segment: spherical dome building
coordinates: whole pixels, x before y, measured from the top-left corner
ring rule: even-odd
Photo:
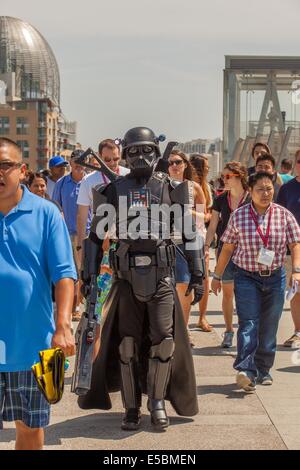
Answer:
[[[21,100],[32,99],[50,99],[55,105],[59,106],[60,102],[60,79],[58,66],[55,57],[51,48],[42,35],[31,25],[17,18],[4,16],[0,16],[0,73],[15,72]]]

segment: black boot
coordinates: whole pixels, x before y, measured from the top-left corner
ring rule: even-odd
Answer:
[[[169,419],[166,412],[164,400],[148,399],[148,401],[147,405],[151,415],[151,423],[154,428],[158,431],[162,431],[168,427],[169,425]]]
[[[124,430],[133,431],[139,429],[141,421],[141,416],[140,409],[138,408],[128,408],[130,409],[126,409],[125,414],[122,421],[121,429]]]
[[[137,368],[137,346],[133,337],[124,337],[119,346],[120,358],[121,386],[122,399],[125,410],[125,414],[122,423],[121,428],[124,430],[134,431],[140,427],[141,415],[140,411],[142,394],[139,384]]]
[[[148,403],[148,409],[151,414],[151,423],[156,430],[161,431],[165,429],[169,426],[169,420],[166,413],[164,399],[166,395],[167,386],[169,381],[171,369],[172,359],[174,348],[174,343],[173,338],[165,338],[160,344],[152,346],[150,349],[150,355],[147,379]]]

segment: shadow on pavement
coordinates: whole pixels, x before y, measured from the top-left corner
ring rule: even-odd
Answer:
[[[200,348],[194,347],[192,350],[192,355],[199,356],[211,356],[209,357],[216,356],[224,356],[222,357],[230,356],[234,356],[235,358],[236,352],[236,347],[235,347],[228,349],[224,349],[219,346],[210,346],[212,347],[208,347]]]
[[[100,413],[93,414],[64,421],[60,423],[50,425],[46,430],[46,434],[45,445],[58,445],[62,444],[61,439],[83,438],[103,440],[122,440],[144,431],[156,433],[151,427],[149,415],[143,415],[141,427],[138,431],[124,431],[120,429],[123,413]],[[175,417],[170,417],[170,426],[174,425],[192,423],[194,421],[189,418]]]
[[[207,318],[209,318],[211,316],[222,316],[223,318],[223,312],[221,311],[213,311],[209,310],[207,313]],[[196,311],[191,311],[190,313],[190,317],[199,317],[199,311],[194,310]]]
[[[231,383],[233,384],[219,385],[218,384],[212,385],[201,385],[197,387],[197,393],[199,396],[204,395],[222,395],[226,396],[227,399],[242,399],[247,395],[248,397],[249,393],[247,393],[242,390],[238,389],[236,383]]]
[[[149,433],[160,434],[151,427],[149,415],[143,415],[141,427],[138,431],[123,431],[120,429],[123,413],[100,413],[102,412],[63,421],[59,423],[50,425],[45,429],[45,445],[63,445],[62,440],[69,439],[81,438],[105,440],[122,440],[139,433],[145,431]],[[15,429],[5,429],[0,431],[0,441],[8,443],[15,440]],[[193,418],[175,417],[169,417],[170,421],[170,426],[193,423]]]
[[[7,443],[15,440],[16,432],[15,434],[15,429],[6,429],[4,428],[3,430],[0,430],[0,442],[5,442]],[[5,423],[4,422],[4,426],[5,428]]]
[[[64,386],[71,385],[72,381],[72,377],[65,377],[64,383],[66,385]]]
[[[276,369],[279,372],[299,373],[298,374],[300,373],[300,367],[298,366],[292,366],[288,367]]]
[[[225,331],[225,326],[224,321],[223,323],[217,324],[214,323],[211,325],[215,328],[223,328]],[[238,324],[233,324],[233,327],[237,329],[238,328]]]
[[[286,352],[291,353],[291,352],[296,350],[300,348],[297,347],[292,347],[294,348],[286,347],[282,346],[284,345],[277,345],[276,350],[277,351]]]

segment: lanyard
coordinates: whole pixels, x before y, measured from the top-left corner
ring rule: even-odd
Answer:
[[[257,231],[262,240],[264,244],[265,248],[267,248],[270,234],[271,223],[272,211],[272,207],[270,207],[269,214],[268,223],[266,232],[265,236],[262,232],[260,227],[258,223],[258,219],[251,206],[250,209],[250,213],[253,220],[256,226]]]
[[[231,199],[230,191],[229,193],[228,191],[227,198],[228,204],[230,212],[232,212]],[[238,204],[237,208],[239,208],[244,201],[247,193],[246,190],[243,194],[242,198],[241,199]]]

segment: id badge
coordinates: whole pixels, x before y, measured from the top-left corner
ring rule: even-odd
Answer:
[[[275,254],[275,252],[267,249],[264,247],[262,247],[259,252],[257,261],[259,262],[257,263],[264,265],[270,268],[274,260]]]

